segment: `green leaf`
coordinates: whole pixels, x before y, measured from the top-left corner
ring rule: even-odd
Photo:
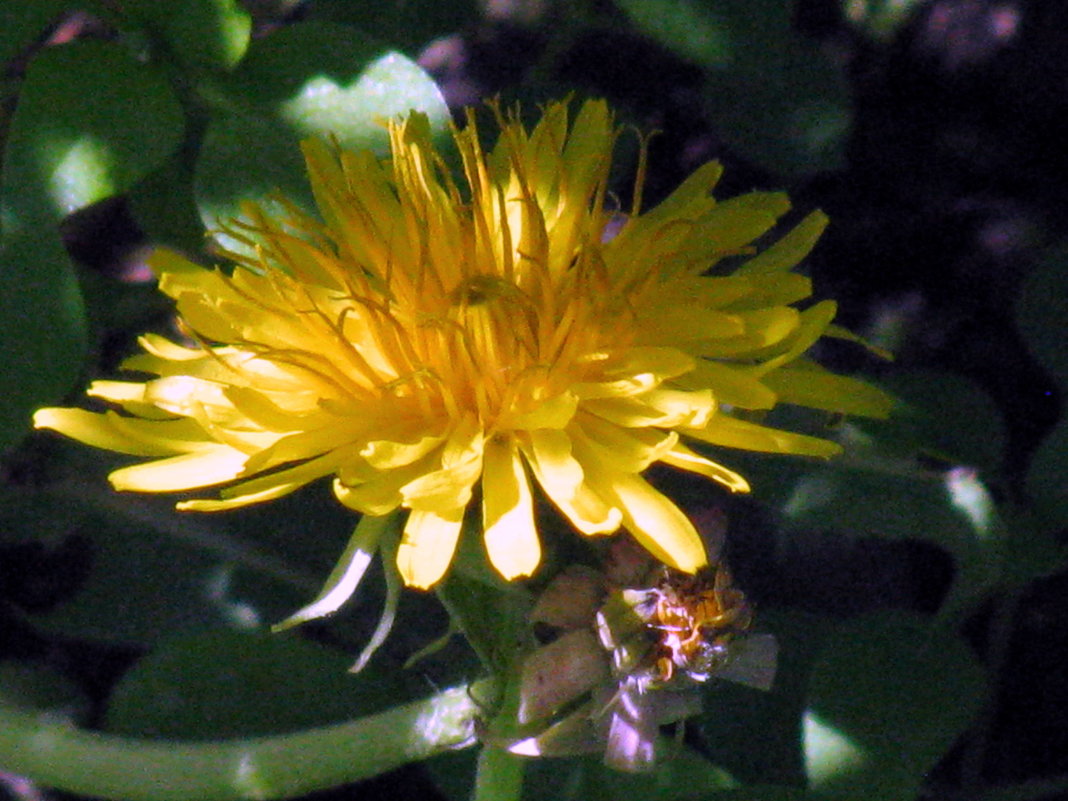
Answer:
[[[138,62],[119,46],[108,42],[86,41],[43,49],[30,63],[11,124],[0,182],[0,210],[5,237],[36,229],[96,201],[124,191],[165,160],[180,142],[184,123],[181,110],[167,81],[151,67]]]
[[[745,793],[735,794],[736,783],[731,777],[694,751],[680,743],[678,749],[659,762],[654,771],[646,774],[624,773],[604,766],[600,753],[570,758],[536,758],[525,765],[523,801],[613,801],[617,799],[632,798],[644,801],[693,801],[697,799],[732,799],[752,801],[766,796]],[[435,757],[426,764],[439,790],[448,798],[455,801],[471,798],[476,762],[475,754],[466,752]],[[768,801],[800,801],[801,796],[768,793]]]
[[[963,469],[928,476],[925,480],[884,474],[849,471],[828,467],[811,473],[795,486],[793,496],[783,511],[790,524],[802,530],[827,529],[856,538],[914,539],[933,543],[952,554],[956,568],[953,587],[944,602],[943,613],[958,612],[992,588],[1000,578],[1003,560],[1004,525],[986,488],[973,472]]]
[[[182,155],[176,154],[134,186],[127,195],[130,208],[139,226],[153,243],[169,246],[190,253],[196,253],[204,249],[205,239],[203,226],[194,198],[194,183],[193,164]]]
[[[618,0],[618,4],[638,28],[679,55],[708,68],[728,66],[735,57],[739,44],[732,28],[728,8],[714,0]]]
[[[95,270],[75,267],[85,305],[92,337],[106,336],[109,342],[122,343],[123,350],[115,355],[131,355],[137,347],[135,337],[141,335],[147,329],[159,326],[160,322],[173,315],[173,301],[158,291],[154,283],[125,281]]]
[[[712,681],[706,687],[703,714],[689,724],[697,732],[695,743],[707,757],[744,783],[761,783],[801,784],[804,780],[800,722],[804,707],[808,676],[819,649],[833,625],[828,619],[805,612],[781,610],[760,610],[757,620],[758,629],[773,632],[779,647],[778,661],[774,685],[770,691],[762,691],[725,681]]]
[[[477,764],[477,753],[471,750],[466,750],[438,755],[426,761],[424,766],[440,794],[450,801],[467,801],[471,798]]]
[[[777,0],[617,0],[636,26],[671,50],[703,67],[707,71],[706,108],[717,128],[729,143],[767,168],[788,177],[841,167],[844,159],[844,144],[851,122],[852,109],[844,74],[813,44],[807,42],[791,29],[790,4]]]
[[[771,44],[765,54],[768,63],[722,75],[712,75],[706,85],[706,105],[717,129],[728,143],[764,167],[790,180],[818,172],[836,170],[844,166],[844,145],[851,125],[852,113],[844,78],[818,51],[796,44],[792,47],[784,44],[780,50]]]
[[[438,0],[379,0],[375,3],[355,2],[348,0],[317,0],[310,8],[309,19],[345,24],[364,31],[373,32],[378,39],[414,57],[425,46],[436,38],[463,31],[480,17],[481,5],[475,0],[452,0],[445,2]]]
[[[1027,491],[1043,514],[1055,525],[1068,526],[1068,486],[1065,481],[1068,471],[1068,420],[1062,420],[1043,441],[1033,456],[1028,471],[1026,483]]]
[[[1062,497],[1059,503],[1041,497],[1031,506],[1010,517],[1008,521],[1008,536],[1006,544],[1005,577],[1006,585],[1022,588],[1039,578],[1044,578],[1063,571],[1068,564],[1068,545],[1064,542],[1062,534],[1068,523],[1068,506]]]
[[[10,498],[0,499],[0,527],[47,544],[75,536],[85,542],[88,555],[87,576],[71,597],[46,612],[28,615],[29,623],[48,633],[92,641],[139,646],[150,645],[178,628],[209,625],[245,629],[263,626],[283,618],[316,590],[322,575],[293,567],[275,551],[227,531],[230,521],[224,516],[181,515],[173,510],[173,501],[122,495],[112,492],[103,480],[106,470],[99,460],[81,462],[84,475],[97,476],[95,484],[73,478],[34,492],[22,490],[13,504]],[[304,496],[275,509],[276,514],[288,511],[293,521],[307,522],[309,516],[299,509]],[[320,539],[330,542],[329,530]]]
[[[852,536],[870,536],[888,539],[927,539],[952,551],[958,541],[971,539],[971,530],[967,520],[952,508],[950,496],[938,475],[932,475],[926,481],[882,475],[868,475],[827,467],[811,472],[798,483],[784,510],[787,520],[795,527],[809,529],[833,529]]]
[[[923,777],[944,755],[977,714],[985,691],[985,675],[972,653],[959,637],[899,612],[867,616],[845,623],[829,640],[825,651],[815,664],[809,687],[809,706],[804,729],[807,770],[812,794],[824,798],[862,798],[874,801],[910,801],[915,798]]]
[[[124,7],[127,13],[138,18],[154,32],[163,38],[181,60],[188,66],[227,71],[238,63],[249,45],[251,28],[251,15],[234,0],[187,0],[177,5],[170,0],[135,0]]]
[[[887,377],[882,385],[900,401],[887,420],[858,420],[853,423],[875,438],[878,449],[889,453],[911,457],[921,454],[938,458],[949,463],[973,466],[994,474],[1000,467],[1006,440],[1004,420],[996,403],[980,386],[966,377],[951,373],[931,370],[913,370],[895,373]]]
[[[580,769],[576,787],[563,797],[577,801],[592,799],[612,799],[633,798],[645,801],[680,801],[693,798],[697,795],[733,787],[737,784],[724,772],[693,751],[680,743],[677,752],[661,761],[650,774],[627,774],[609,768],[602,764],[600,755],[586,757],[576,760]],[[551,787],[549,778],[555,770],[551,763],[543,763],[541,772],[546,778],[536,784],[544,788]],[[544,792],[532,797],[546,801],[562,796]]]
[[[1030,350],[1054,376],[1063,389],[1068,390],[1068,348],[1064,347],[1068,339],[1068,243],[1063,243],[1051,250],[1029,276],[1021,289],[1016,306],[1016,317],[1019,328]]]
[[[292,636],[228,630],[182,632],[161,641],[151,652],[126,673],[111,696],[105,721],[106,730],[120,735],[188,740],[271,735],[355,718],[376,713],[406,700],[397,671],[370,668],[356,677],[346,672],[351,656]]]
[[[47,26],[56,20],[69,4],[69,0],[33,0],[33,2],[21,2],[17,0],[7,0],[0,4],[0,66],[6,67],[17,55],[36,41],[42,34]]]
[[[385,155],[388,141],[382,120],[414,109],[428,114],[433,128],[444,130],[449,111],[435,84],[416,64],[397,52],[386,52],[371,42],[359,40],[351,29],[323,24],[308,23],[291,26],[253,44],[247,57],[228,82],[229,105],[209,126],[196,172],[196,196],[202,219],[209,228],[216,228],[220,222],[239,218],[241,201],[258,200],[269,212],[281,210],[269,196],[277,191],[307,210],[314,209],[299,147],[300,139],[315,136],[334,139],[345,148],[372,148]],[[240,251],[241,246],[229,237],[219,237],[226,246]]]
[[[47,713],[54,718],[75,721],[89,711],[90,701],[71,679],[57,671],[53,666],[26,661],[0,661],[0,707]]]
[[[4,388],[0,401],[0,452],[17,442],[29,428],[32,413],[36,408],[56,401],[67,392],[81,373],[87,346],[87,330],[84,305],[73,270],[56,229],[43,229],[36,235],[7,236],[0,248],[0,383]]]
[[[779,785],[757,784],[731,790],[725,790],[712,793],[704,793],[698,796],[694,796],[690,801],[810,801],[814,797],[804,790],[797,787]]]

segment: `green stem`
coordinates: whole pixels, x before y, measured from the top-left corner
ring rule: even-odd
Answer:
[[[472,801],[518,801],[521,797],[525,759],[512,754],[501,748],[488,745],[482,748],[478,758],[476,780]]]
[[[472,801],[518,801],[522,798],[523,780],[526,758],[509,753],[500,743],[515,739],[515,730],[520,702],[521,670],[519,663],[513,661],[505,677],[494,719],[488,724],[484,738],[486,743],[479,754],[475,784]]]
[[[293,797],[378,775],[400,765],[473,744],[473,722],[480,712],[474,699],[488,690],[476,685],[451,689],[432,697],[354,721],[277,736],[201,742],[173,742],[133,739],[80,730],[39,713],[0,707],[0,763],[7,772],[24,775],[43,785],[88,796],[125,801],[229,801]]]

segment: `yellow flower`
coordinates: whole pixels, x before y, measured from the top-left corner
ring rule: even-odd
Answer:
[[[683,445],[686,439],[718,446],[826,457],[840,450],[830,441],[768,428],[736,416],[737,410],[768,410],[780,401],[846,413],[883,414],[887,398],[863,383],[830,374],[801,356],[827,330],[836,308],[830,301],[795,309],[811,293],[808,279],[788,271],[810,250],[826,222],[817,212],[759,254],[752,245],[790,208],[783,193],[751,193],[719,204],[710,195],[721,167],[707,163],[653,211],[620,215],[606,205],[606,186],[617,129],[604,102],[590,101],[569,124],[567,104],[551,104],[533,131],[499,112],[500,140],[491,152],[482,151],[473,117],[454,136],[463,161],[464,185],[455,185],[432,143],[427,119],[417,113],[389,123],[392,159],[382,161],[369,152],[338,152],[318,140],[302,144],[321,222],[292,210],[284,221],[247,208],[255,223],[229,231],[254,245],[255,257],[232,254],[237,270],[206,270],[164,250],[151,260],[162,291],[171,297],[196,347],[186,347],[149,333],[123,368],[156,376],[148,381],[95,381],[88,393],[118,406],[122,412],[51,408],[38,411],[34,423],[98,447],[154,459],[111,473],[116,489],[149,492],[182,491],[229,483],[217,500],[184,500],[181,509],[216,511],[274,499],[328,474],[341,503],[368,516],[409,509],[397,558],[405,582],[421,588],[435,584],[448,568],[475,485],[480,485],[484,538],[490,561],[506,579],[532,574],[541,559],[530,479],[584,535],[607,534],[624,526],[662,562],[690,573],[707,562],[701,540],[684,514],[639,475],[654,461],[697,472],[737,492],[749,489],[743,477]],[[717,266],[726,257],[744,257],[728,276]]]

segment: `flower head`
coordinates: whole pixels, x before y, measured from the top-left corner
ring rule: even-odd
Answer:
[[[452,557],[466,510],[479,484],[484,537],[490,560],[506,579],[530,574],[540,561],[532,483],[585,535],[606,534],[624,525],[658,560],[689,573],[707,562],[702,542],[685,514],[639,475],[655,461],[699,473],[737,492],[748,489],[742,476],[686,447],[684,440],[762,451],[828,456],[839,450],[833,442],[769,428],[737,417],[737,410],[765,410],[782,401],[842,412],[880,414],[886,398],[862,383],[827,373],[802,355],[831,325],[833,302],[793,308],[810,295],[810,281],[789,271],[810,250],[826,221],[816,212],[762,253],[752,246],[790,207],[783,193],[751,193],[720,204],[710,196],[721,167],[707,163],[653,211],[618,215],[605,200],[616,127],[604,102],[590,101],[570,121],[567,104],[550,104],[532,131],[499,111],[500,140],[490,153],[481,148],[473,116],[453,135],[463,161],[463,183],[455,184],[433,144],[427,118],[415,113],[388,124],[392,154],[387,160],[309,140],[302,146],[321,220],[293,210],[281,220],[249,206],[250,224],[235,224],[230,233],[253,245],[253,256],[233,253],[235,271],[206,270],[171,252],[161,250],[150,262],[195,344],[191,348],[149,333],[124,368],[155,376],[145,381],[95,381],[88,393],[120,407],[104,413],[54,408],[39,410],[34,423],[100,447],[153,459],[111,473],[115,488],[155,493],[225,485],[218,499],[184,500],[179,508],[213,512],[274,499],[327,475],[341,503],[368,516],[409,509],[397,558],[407,584],[427,588],[442,577]],[[729,276],[715,273],[721,259],[748,256]],[[609,222],[621,224],[615,236],[605,236]]]
[[[681,574],[632,551],[629,540],[616,541],[603,572],[574,565],[556,575],[539,596],[530,613],[530,621],[557,635],[525,656],[521,665],[516,719],[524,734],[507,746],[510,752],[528,756],[562,756],[603,751],[605,763],[623,771],[642,771],[655,767],[661,727],[701,713],[703,684],[710,680],[727,680],[765,691],[772,688],[779,650],[773,634],[747,632],[751,618],[743,593],[731,585],[727,567],[721,562],[693,576]],[[622,586],[612,577],[641,564],[641,569]]]

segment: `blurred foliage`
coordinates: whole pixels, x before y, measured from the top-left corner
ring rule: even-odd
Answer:
[[[649,774],[624,774],[606,767],[599,757],[549,758],[530,763],[525,774],[523,797],[524,801],[582,801],[586,799],[610,799],[634,797],[651,801],[680,801],[693,798],[696,787],[712,798],[730,797],[722,794],[737,786],[730,776],[693,751],[680,744],[676,752]],[[427,763],[437,786],[449,801],[463,801],[471,796],[476,764],[474,753],[465,752],[438,757]],[[774,801],[775,796],[768,796],[768,801]]]
[[[372,32],[383,41],[388,42],[413,58],[430,42],[443,35],[465,30],[477,21],[481,10],[479,0],[454,0],[450,2],[412,2],[408,0],[385,0],[375,3],[353,2],[346,0],[321,0],[310,5],[309,19],[333,22]]]
[[[1063,397],[1068,397],[1068,357],[1065,346],[1068,335],[1068,242],[1052,248],[1044,261],[1040,263],[1024,284],[1016,305],[1018,325],[1030,350],[1044,365],[1055,379]],[[1063,417],[1040,445],[1032,459],[1026,480],[1026,487],[1039,511],[1042,528],[1048,532],[1068,526],[1068,490],[1064,480],[1068,473],[1068,419]]]
[[[909,20],[911,16],[924,0],[841,0],[843,11],[847,19],[854,25],[873,38],[885,41],[891,40]]]
[[[836,630],[813,667],[803,731],[806,768],[810,788],[815,797],[862,797],[877,800],[916,798],[923,780],[973,720],[986,693],[983,669],[958,635],[932,628],[927,621],[899,614],[885,614],[851,620]]]
[[[790,4],[775,0],[620,0],[620,5],[640,29],[671,50],[702,68],[706,82],[703,93],[708,113],[727,142],[762,165],[788,177],[840,167],[844,158],[843,150],[850,123],[850,107],[845,75],[813,44],[804,40],[792,29]]]
[[[121,196],[147,239],[211,258],[203,230],[239,216],[243,200],[271,203],[274,192],[308,203],[298,142],[313,135],[384,153],[382,118],[417,108],[443,133],[451,112],[438,86],[416,61],[428,44],[468,39],[453,67],[498,35],[511,61],[497,90],[506,98],[541,99],[572,90],[558,64],[584,35],[620,29],[656,46],[697,75],[693,106],[731,150],[784,183],[799,185],[847,165],[848,138],[857,113],[845,64],[831,48],[799,33],[792,5],[778,0],[650,0],[525,4],[507,38],[485,20],[507,17],[508,3],[426,0],[281,2],[0,0],[0,62],[7,64],[0,185],[0,449],[7,453],[0,502],[0,584],[5,620],[26,638],[0,659],[0,715],[38,709],[65,726],[94,719],[135,753],[144,738],[188,740],[326,731],[318,726],[377,713],[426,694],[432,684],[475,679],[478,661],[454,642],[403,673],[397,666],[449,626],[432,597],[406,595],[394,634],[363,674],[345,673],[373,626],[384,593],[368,581],[348,608],[312,631],[315,640],[265,630],[311,598],[347,539],[353,521],[314,487],[266,508],[220,517],[176,516],[172,502],[119,497],[107,490],[105,458],[26,434],[33,409],[59,401],[111,366],[142,328],[169,326],[155,299],[115,277],[74,266],[59,227],[71,214]],[[1006,469],[1014,429],[997,400],[969,379],[931,364],[877,367],[899,404],[891,420],[838,427],[848,456],[827,466],[739,455],[773,529],[768,550],[804,549],[814,531],[849,541],[923,541],[950,556],[955,571],[932,616],[899,609],[844,616],[770,603],[757,619],[781,644],[779,676],[771,693],[713,682],[676,755],[640,779],[611,773],[592,757],[538,761],[527,766],[524,799],[910,799],[956,748],[982,755],[1011,629],[998,614],[1041,578],[1064,571],[1068,424],[1063,418],[1038,441],[1022,475]],[[1068,398],[1068,244],[1051,246],[1022,284],[1011,312],[1027,350]],[[476,573],[453,578],[440,599],[467,631],[484,665],[503,673],[512,668],[529,597]],[[842,0],[836,11],[872,47],[889,46],[921,9],[920,1]],[[111,653],[123,677],[90,692],[75,658],[47,665],[42,655],[87,647]],[[466,798],[474,785],[475,757],[469,752],[436,757],[427,766],[445,798]],[[376,771],[346,766],[361,744],[330,740],[320,746],[341,765],[337,783]],[[965,638],[971,625],[990,635],[985,665]],[[57,23],[94,21],[64,42]],[[967,774],[961,784],[977,798],[981,781]],[[642,119],[637,101],[623,110],[624,121]]]
[[[214,0],[190,3],[177,15],[173,5],[165,0],[133,0],[124,7],[133,28],[151,38],[154,46],[168,49],[184,68],[194,73],[200,70],[228,70],[237,64],[245,54],[250,42],[252,16],[234,0]]]
[[[310,212],[314,210],[306,179],[302,154],[293,144],[307,137],[335,138],[344,148],[372,148],[385,155],[387,142],[382,120],[413,108],[423,110],[440,131],[449,115],[433,82],[408,58],[372,41],[354,39],[352,29],[325,23],[308,22],[288,27],[253,45],[243,63],[217,87],[227,98],[238,97],[241,103],[231,103],[208,124],[195,169],[194,194],[203,223],[211,230],[221,221],[241,219],[240,203],[255,199],[268,210],[282,212],[272,195],[278,192]],[[218,242],[231,249],[241,249],[238,243],[225,235]]]
[[[133,737],[204,740],[283,733],[378,712],[405,699],[403,683],[395,672],[373,668],[356,677],[346,672],[352,660],[342,652],[286,635],[275,636],[266,631],[202,630],[169,635],[123,676],[112,692],[104,727],[106,731]]]

